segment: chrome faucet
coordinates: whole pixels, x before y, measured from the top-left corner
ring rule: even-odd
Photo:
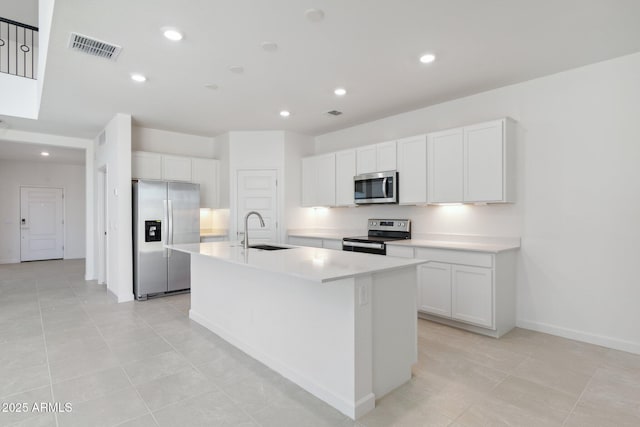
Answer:
[[[247,250],[249,246],[248,229],[248,219],[250,215],[254,214],[258,216],[260,223],[261,227],[265,227],[265,223],[260,213],[256,211],[250,211],[245,215],[244,222],[244,240],[242,241],[244,249]]]

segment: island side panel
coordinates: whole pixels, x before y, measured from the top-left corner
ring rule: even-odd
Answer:
[[[355,305],[356,286],[353,278],[324,283],[315,282],[231,263],[203,255],[193,254],[191,258],[191,304],[190,317],[253,357],[275,370],[350,417],[354,418],[373,408],[375,399],[371,389],[371,369],[368,373],[356,372],[356,333],[371,332],[371,305],[360,308]],[[358,366],[372,366],[370,345],[369,350],[358,353]]]
[[[373,320],[373,392],[378,399],[411,379],[411,368],[417,361],[417,269],[415,265],[401,269],[373,274],[373,304],[372,308]]]

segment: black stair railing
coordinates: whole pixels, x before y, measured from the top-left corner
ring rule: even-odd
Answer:
[[[38,28],[11,20],[0,17],[0,72],[32,79],[36,79],[37,75],[37,64]]]

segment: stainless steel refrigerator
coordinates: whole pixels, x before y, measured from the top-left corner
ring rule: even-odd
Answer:
[[[144,300],[152,296],[159,296],[190,289],[190,258],[188,254],[163,248],[165,244],[200,243],[200,218],[199,214],[200,198],[199,184],[143,180],[133,181],[132,196],[133,218],[134,294],[136,299]]]

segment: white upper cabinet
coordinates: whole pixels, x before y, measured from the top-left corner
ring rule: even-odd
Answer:
[[[426,135],[420,135],[412,137],[401,139],[397,141],[397,168],[399,176],[399,188],[398,192],[400,204],[418,204],[427,202],[427,140]]]
[[[151,179],[158,180],[162,179],[162,156],[156,153],[140,152],[132,152],[131,158],[132,164],[132,178],[145,179]]]
[[[469,203],[502,203],[515,201],[515,123],[510,119],[506,118],[479,124],[428,134],[428,203],[464,202]]]
[[[191,182],[200,184],[200,208],[219,208],[219,161],[214,159],[186,157],[156,153],[133,151],[131,155],[132,161],[132,179],[150,179]]]
[[[392,142],[387,142],[376,144],[376,172],[396,170],[397,166],[396,151],[396,141],[390,141]]]
[[[164,180],[175,181],[180,181],[191,182],[192,178],[192,169],[191,158],[178,156],[162,155],[162,175]]]
[[[370,145],[368,146],[360,147],[356,149],[357,159],[357,175],[376,172],[378,171],[376,161],[377,157],[376,152],[376,145]]]
[[[336,177],[336,206],[354,206],[354,183],[353,178],[356,174],[356,149],[337,152],[335,157]]]
[[[456,129],[433,133],[428,135],[428,199],[429,203],[441,203],[462,202],[464,194],[463,189],[463,177],[464,159],[463,155],[464,139],[463,129]]]
[[[360,147],[356,149],[357,169],[357,175],[361,174],[385,171],[396,170],[396,141],[391,141],[387,142]]]
[[[310,207],[319,206],[335,206],[336,200],[336,157],[335,153],[320,155],[302,159],[302,205]]]
[[[464,127],[464,202],[506,202],[513,201],[512,187],[514,183],[512,174],[513,162],[512,158],[513,147],[509,137],[512,132],[512,125],[510,120],[505,119]]]
[[[198,158],[191,158],[191,166],[192,182],[200,184],[200,208],[215,208],[219,207],[219,161],[214,159]]]

